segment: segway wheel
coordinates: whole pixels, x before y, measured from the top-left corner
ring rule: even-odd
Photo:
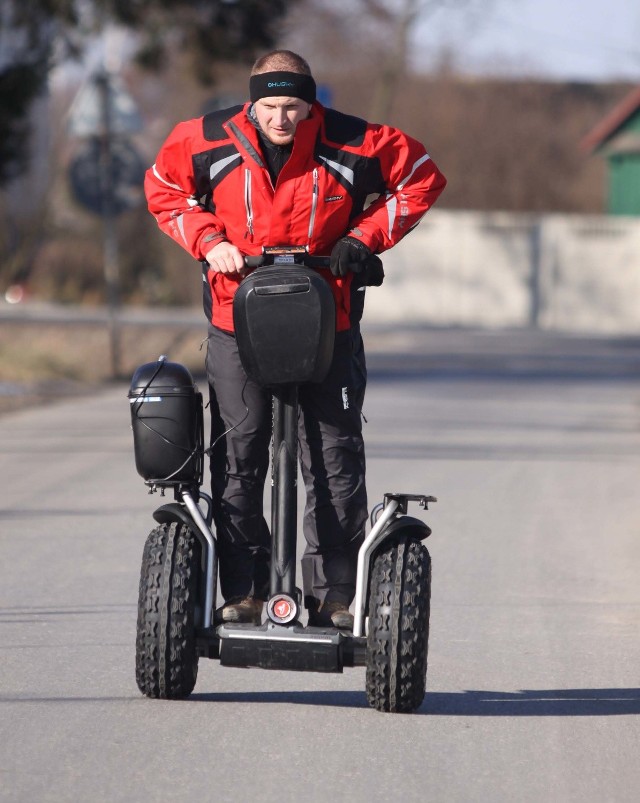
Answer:
[[[405,713],[412,712],[420,706],[425,696],[429,628],[431,577],[431,560],[428,550],[419,542],[405,537],[383,545],[373,561],[370,586],[367,648],[366,691],[369,704],[379,711]]]
[[[150,698],[178,699],[187,697],[193,690],[197,679],[198,659],[195,642],[200,558],[201,548],[197,539],[189,528],[179,522],[160,525],[150,533],[144,546],[139,591],[136,649],[136,681],[141,692]]]

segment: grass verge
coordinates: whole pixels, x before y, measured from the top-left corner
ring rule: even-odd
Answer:
[[[115,371],[109,333],[104,325],[84,323],[44,324],[11,321],[3,323],[0,329],[0,414],[60,399],[68,395],[94,391],[102,385],[116,381],[128,382],[138,365],[156,360],[163,353],[171,360],[183,363],[198,377],[202,377],[207,344],[199,348],[206,337],[206,324],[202,328],[149,325],[144,326],[122,325],[120,332],[119,352]]]

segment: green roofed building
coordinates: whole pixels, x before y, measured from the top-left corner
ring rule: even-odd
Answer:
[[[581,143],[585,151],[603,156],[608,161],[608,213],[616,215],[640,215],[640,87],[630,93],[588,133]]]

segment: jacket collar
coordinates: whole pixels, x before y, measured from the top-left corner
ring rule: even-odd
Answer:
[[[229,119],[225,126],[228,132],[236,141],[243,151],[262,167],[264,167],[264,160],[261,156],[257,121],[251,113],[252,103],[247,103],[239,112]],[[321,127],[325,109],[317,101],[312,106],[310,117],[298,124],[294,138],[292,156],[301,150],[297,145],[303,143],[307,146],[305,150],[309,153],[313,152],[318,133]]]

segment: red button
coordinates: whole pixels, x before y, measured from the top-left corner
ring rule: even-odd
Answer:
[[[280,618],[285,618],[289,615],[291,611],[291,606],[286,600],[282,599],[276,602],[273,609],[276,616]]]

